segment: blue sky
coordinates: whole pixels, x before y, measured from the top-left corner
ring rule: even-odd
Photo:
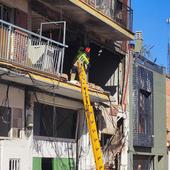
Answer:
[[[168,32],[168,24],[166,23],[166,19],[170,17],[170,0],[132,0],[132,7],[134,11],[133,26],[133,31],[142,31],[143,34],[144,44],[146,44],[148,48],[152,46],[154,46],[151,50],[151,57],[153,60],[157,57],[157,63],[161,65],[166,66],[167,64],[167,52]]]

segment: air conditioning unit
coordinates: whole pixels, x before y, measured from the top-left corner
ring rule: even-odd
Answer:
[[[12,128],[11,131],[11,137],[14,138],[19,138],[20,136],[20,130],[17,128]]]

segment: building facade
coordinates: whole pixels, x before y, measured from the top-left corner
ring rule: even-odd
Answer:
[[[81,90],[80,85],[78,81],[69,81],[69,76],[73,61],[77,51],[82,46],[89,46],[91,49],[91,57],[90,61],[91,65],[88,75],[89,79],[89,88],[91,101],[94,108],[103,157],[106,169],[128,169],[128,142],[127,134],[125,134],[128,124],[125,120],[127,115],[126,109],[128,104],[127,99],[129,68],[129,51],[127,47],[127,41],[134,38],[132,31],[132,19],[133,11],[129,6],[130,2],[123,0],[100,1],[96,0],[92,1],[82,0],[10,0],[0,0],[0,104],[0,169],[11,170],[61,170],[72,169],[86,170],[95,169],[95,165],[84,112],[84,107],[82,103]]]
[[[166,137],[166,96],[165,98],[166,90],[166,77],[164,72],[164,68],[159,66],[154,63],[143,57],[139,53],[135,53],[133,56],[130,80],[129,95],[129,140],[128,161],[129,169],[140,170],[147,169],[160,170],[167,169],[167,152],[165,139]]]

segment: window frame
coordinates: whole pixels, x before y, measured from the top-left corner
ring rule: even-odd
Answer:
[[[151,104],[151,94],[152,96],[151,92],[145,91],[147,90],[139,89],[138,96],[138,133],[148,135],[146,134],[150,134],[153,132],[150,132],[150,126],[149,128],[151,116],[150,114],[152,113],[148,113],[148,110],[151,108],[149,108]],[[141,104],[140,106],[141,102],[140,104],[141,98],[140,100],[141,95],[142,93],[143,99],[142,97],[143,101],[143,111],[141,111],[141,106],[140,108]],[[143,130],[145,131],[141,132],[139,131],[143,129],[142,128],[140,125],[142,121],[144,123],[143,126],[144,124]],[[143,117],[144,121],[140,120],[141,117],[142,119]]]
[[[46,136],[42,136],[35,134],[34,135],[34,127],[33,129],[33,139],[38,140],[45,140],[52,141],[50,140],[54,141],[67,142],[75,142],[77,140],[78,128],[79,112],[77,109],[71,109],[67,107],[63,107],[62,105],[62,107],[56,104],[57,105],[53,105],[49,103],[39,102],[34,102],[34,109],[33,120],[33,124],[36,122],[34,122],[35,114],[35,107],[36,103],[44,105],[47,105],[53,107],[58,107],[62,109],[74,110],[76,113],[76,120],[75,129],[74,138],[70,138],[54,137]],[[33,127],[36,126],[34,125],[33,125]]]
[[[9,126],[8,135],[6,136],[1,136],[1,133],[0,135],[0,139],[8,139],[15,138],[20,139],[21,137],[20,133],[23,128],[23,109],[21,108],[11,107],[7,106],[9,107],[5,106],[0,106],[0,109],[3,108],[9,109],[10,114],[9,121]],[[14,117],[14,109],[16,109],[21,110],[20,117],[21,115],[20,120],[21,118],[20,123],[20,128],[13,125],[15,124],[14,121],[15,119],[16,121],[16,117]],[[13,131],[16,131],[14,130],[18,130],[18,135],[17,137],[13,135]]]
[[[154,168],[154,161],[153,156],[145,155],[133,155],[133,169],[135,170],[139,170],[134,168],[137,168],[135,166],[139,165],[139,161],[142,165],[146,166],[146,164],[148,164],[147,167],[148,170],[153,170]]]

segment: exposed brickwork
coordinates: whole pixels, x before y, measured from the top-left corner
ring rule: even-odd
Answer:
[[[167,140],[169,144],[169,148],[170,146],[170,78],[167,78],[166,81],[166,105],[167,119],[167,129],[168,131],[167,136]]]

